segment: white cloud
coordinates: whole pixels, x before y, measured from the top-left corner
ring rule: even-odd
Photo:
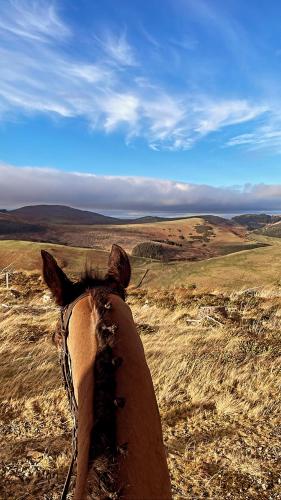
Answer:
[[[96,39],[99,43],[107,55],[115,62],[123,66],[136,66],[137,64],[133,48],[129,44],[126,37],[126,33],[124,32],[119,35],[107,31],[104,36],[100,38],[96,36]]]
[[[0,28],[4,36],[8,34],[23,38],[46,42],[49,39],[55,39],[64,37],[70,35],[70,30],[61,20],[58,15],[53,3],[40,0],[33,1],[27,0],[5,0],[1,9]]]
[[[246,147],[250,150],[255,150],[266,149],[271,152],[276,154],[281,154],[281,116],[277,116],[273,114],[267,118],[267,123],[261,126],[256,127],[256,129],[251,132],[238,135],[231,138],[227,141],[226,146],[241,146]]]
[[[254,140],[255,136],[255,134],[251,133],[244,133],[246,134],[241,134],[228,140],[227,144],[225,145],[230,146],[237,146],[241,145],[252,144]]]
[[[265,104],[253,102],[243,99],[208,98],[201,94],[185,90],[178,92],[165,90],[160,84],[156,83],[146,74],[145,67],[138,61],[134,50],[127,39],[125,31],[118,36],[108,30],[101,38],[95,37],[94,55],[81,58],[70,55],[72,50],[65,50],[64,42],[79,44],[79,36],[72,32],[60,17],[53,3],[45,0],[9,0],[0,3],[0,55],[2,63],[0,83],[0,120],[6,120],[17,115],[48,114],[66,119],[70,117],[81,117],[89,124],[91,129],[100,129],[107,133],[112,133],[121,126],[127,142],[138,136],[146,140],[150,148],[156,151],[163,149],[174,150],[187,150],[204,137],[222,128],[253,121],[271,109]]]
[[[245,100],[230,100],[228,101],[223,101],[215,103],[210,102],[205,104],[202,110],[204,112],[205,109],[205,116],[199,123],[199,127],[195,130],[202,134],[204,134],[218,130],[222,127],[238,124],[253,120],[267,111],[268,111],[268,107],[263,105],[251,105]]]
[[[112,96],[108,96],[102,103],[102,110],[105,115],[104,127],[107,132],[114,130],[119,124],[123,122],[127,123],[130,127],[134,129],[138,121],[139,115],[138,116],[139,101],[136,95],[129,94],[113,94]]]
[[[119,210],[139,212],[165,212],[169,213],[212,212],[220,213],[259,210],[281,210],[281,185],[266,185],[262,184],[231,187],[218,187],[165,180],[136,177],[101,176],[90,174],[65,172],[49,168],[28,167],[20,168],[0,163],[0,190],[1,208],[10,208],[30,204],[64,204],[76,207],[97,210]]]

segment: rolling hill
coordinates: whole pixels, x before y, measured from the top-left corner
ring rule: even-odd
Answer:
[[[0,211],[0,235],[11,235],[20,234],[41,233],[45,231],[44,227],[36,223],[31,223],[18,219],[14,217],[9,213]]]
[[[281,236],[281,221],[277,221],[279,222],[272,223],[265,226],[259,230],[258,231],[259,234],[262,234],[266,236],[270,236],[280,238]]]
[[[48,224],[85,224],[89,225],[94,224],[110,224],[119,223],[119,219],[106,216],[93,212],[81,210],[66,206],[60,205],[36,205],[34,206],[27,206],[9,211],[8,213],[12,216],[25,220],[47,223]]]
[[[265,227],[269,224],[271,224],[277,222],[281,220],[281,216],[279,215],[269,215],[265,213],[260,213],[262,214],[243,214],[232,218],[233,221],[241,225],[246,227],[249,230],[257,230],[261,228]]]
[[[167,218],[155,216],[145,216],[137,218],[119,218],[103,215],[95,212],[84,210],[62,205],[32,205],[10,210],[3,210],[5,214],[18,219],[44,223],[50,225],[54,224],[89,225],[98,225],[115,224],[119,225],[128,224],[140,224],[165,221],[179,219],[177,218]]]
[[[0,240],[10,239],[62,244],[71,246],[91,248],[108,251],[113,242],[120,244],[130,253],[135,250],[136,255],[151,257],[159,254],[160,258],[166,260],[200,260],[250,247],[254,244],[248,241],[247,230],[234,221],[211,215],[196,216],[170,219],[151,216],[143,217],[132,220],[123,220],[73,208],[59,205],[39,205],[25,207],[0,213]],[[138,247],[145,244],[148,248],[153,246],[158,251],[150,254],[139,253]]]
[[[260,243],[267,246],[255,248],[215,257],[202,261],[187,261],[159,262],[150,259],[131,257],[133,273],[132,284],[136,285],[144,274],[147,269],[148,271],[143,284],[144,288],[156,288],[193,287],[212,290],[218,289],[229,290],[264,286],[281,287],[281,279],[280,261],[281,253],[281,239],[259,236]],[[11,263],[15,270],[33,271],[40,272],[41,268],[40,250],[45,249],[51,252],[58,260],[60,264],[67,272],[76,274],[83,270],[86,263],[94,268],[98,267],[102,270],[106,269],[108,251],[65,246],[52,244],[22,241],[6,240],[8,241],[0,241],[0,270]]]

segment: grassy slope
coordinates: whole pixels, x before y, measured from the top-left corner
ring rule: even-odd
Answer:
[[[197,260],[227,253],[245,248],[248,244],[248,239],[245,229],[235,226],[228,221],[209,216],[206,220],[199,217],[161,222],[154,222],[123,225],[95,225],[51,224],[44,226],[42,232],[19,232],[7,234],[0,230],[0,240],[8,239],[35,241],[44,241],[71,246],[92,248],[109,251],[112,242],[119,244],[130,253],[137,244],[146,241],[156,240],[166,247],[173,260]]]
[[[44,243],[10,240],[0,241],[0,270],[6,266],[11,264],[14,269],[19,270],[41,270],[42,261],[41,259],[40,250],[44,249],[48,251],[56,258],[60,265],[66,272],[79,273],[84,269],[86,265],[95,269],[98,268],[103,271],[107,268],[108,252],[101,250],[65,246],[48,243]],[[147,259],[131,258],[133,270],[132,277],[132,281],[137,283],[144,272],[148,263],[150,263]]]
[[[275,292],[261,290],[256,294],[201,294],[183,289],[161,291],[132,289],[128,298],[141,337],[152,374],[161,414],[173,489],[173,498],[178,500],[203,498],[239,500],[280,498],[280,414],[280,357],[281,299]],[[58,500],[69,464],[71,435],[71,423],[66,396],[62,388],[56,351],[50,340],[59,313],[51,303],[44,300],[45,290],[37,275],[16,273],[13,284],[17,296],[0,286],[0,342],[1,356],[0,375],[1,379],[0,436],[0,499],[33,499]]]
[[[239,289],[243,287],[250,287],[281,283],[281,243],[280,239],[274,238],[269,238],[255,235],[255,239],[258,239],[262,243],[266,243],[271,246],[246,250],[197,262],[184,262],[164,264],[155,263],[152,268],[147,280],[148,286],[153,286],[157,287],[162,286],[166,287],[195,284],[200,288],[213,289]]]
[[[266,236],[278,237],[279,239],[281,236],[281,222],[277,222],[273,224],[270,224],[258,230],[258,233],[262,234]]]
[[[281,240],[277,238],[271,238],[255,235],[256,239],[271,246],[242,251],[197,262],[183,262],[161,263],[147,259],[132,258],[133,272],[133,284],[137,283],[145,270],[149,268],[149,273],[145,279],[144,286],[153,287],[169,287],[195,284],[199,288],[214,289],[218,288],[229,290],[236,288],[259,286],[274,284],[278,285],[281,280]],[[41,268],[40,248],[44,248],[51,252],[65,268],[67,271],[78,272],[82,270],[87,260],[94,267],[106,268],[108,253],[101,250],[95,250],[51,244],[27,242],[9,240],[0,242],[0,268],[12,263],[16,269],[28,270]]]

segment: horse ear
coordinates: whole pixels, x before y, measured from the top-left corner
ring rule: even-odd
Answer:
[[[58,265],[56,261],[53,256],[46,251],[42,249],[41,254],[43,262],[43,277],[46,284],[49,288],[51,290],[52,294],[56,301],[57,305],[63,306],[67,304],[70,293],[72,287],[72,283],[64,273]]]
[[[131,268],[130,264],[129,259],[126,253],[119,245],[113,244],[112,247],[108,262],[108,275],[113,276],[119,281],[125,289],[129,284],[131,276]]]

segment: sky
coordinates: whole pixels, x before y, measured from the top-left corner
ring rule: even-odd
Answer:
[[[0,208],[40,203],[58,203],[105,212],[111,210],[132,213],[165,212],[169,213],[262,211],[281,210],[280,160],[281,156],[281,48],[280,29],[281,3],[276,1],[236,0],[133,0],[0,0]]]

